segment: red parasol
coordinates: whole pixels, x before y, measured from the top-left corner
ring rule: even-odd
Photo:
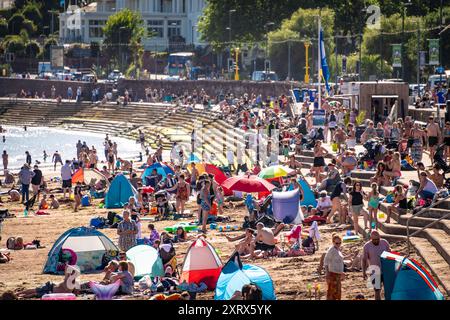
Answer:
[[[244,175],[240,176],[237,176],[229,178],[223,182],[222,186],[233,191],[238,191],[251,193],[262,192],[269,192],[276,188],[274,185],[269,182],[254,175]]]

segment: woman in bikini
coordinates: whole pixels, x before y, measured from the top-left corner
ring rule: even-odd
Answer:
[[[322,146],[322,142],[321,140],[317,140],[314,147],[314,155],[313,166],[312,171],[314,172],[315,176],[316,183],[318,184],[321,182],[322,178],[321,179],[321,174],[324,170],[325,164],[324,156],[328,155],[328,151],[324,148]]]
[[[393,155],[392,159],[387,163],[387,169],[391,169],[390,171],[386,170],[383,173],[383,175],[388,182],[391,179],[393,179],[401,177],[401,158],[399,153],[395,152]]]
[[[392,210],[396,210],[399,215],[406,214],[408,209],[408,201],[403,186],[399,185],[397,185],[394,190],[394,201],[387,209],[387,218],[385,222],[386,223],[390,223],[390,219],[392,214]]]
[[[300,173],[301,165],[301,163],[300,162],[296,160],[295,155],[291,155],[289,158],[289,161],[286,163],[290,169],[296,170],[297,173]]]
[[[411,148],[410,146],[411,154],[410,152],[411,157],[416,164],[422,161],[423,149],[423,139],[426,135],[424,130],[420,129],[419,125],[418,123],[414,123],[414,127],[410,130],[410,138],[412,141]]]
[[[187,182],[186,184],[184,173],[179,176],[179,180],[177,184],[176,199],[176,204],[177,212],[182,215],[184,214],[184,209],[185,203],[189,200],[190,190],[190,186]]]
[[[385,176],[384,175],[384,171],[386,170],[386,166],[384,162],[380,161],[381,162],[378,162],[375,175],[371,178],[370,177],[370,182],[372,183],[376,183],[379,187],[387,185]]]
[[[210,195],[211,181],[208,179],[206,179],[200,192],[200,197],[201,203],[200,201],[201,211],[200,209],[201,215],[201,221],[199,216],[199,223],[202,222],[202,232],[205,233],[207,232],[207,227],[206,227],[209,214],[210,211],[212,207],[211,202],[211,193]]]

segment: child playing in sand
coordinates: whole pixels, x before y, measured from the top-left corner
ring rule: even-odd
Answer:
[[[74,208],[74,212],[77,212],[79,207],[81,204],[81,200],[83,195],[82,194],[81,186],[81,182],[77,182],[76,186],[74,189],[74,197],[75,203]]]
[[[149,223],[148,228],[150,231],[150,235],[148,241],[150,245],[154,245],[153,244],[155,241],[160,239],[160,236],[158,232],[155,228],[154,224],[150,224]]]
[[[53,194],[52,194],[49,196],[50,200],[50,207],[48,208],[53,209],[58,209],[60,205],[58,200],[57,200]]]
[[[224,192],[222,187],[220,185],[217,189],[216,198],[218,209],[218,211],[219,215],[223,215],[223,211],[224,197]]]
[[[39,210],[46,210],[50,207],[49,206],[47,202],[47,196],[48,195],[44,194],[40,202],[39,206]]]

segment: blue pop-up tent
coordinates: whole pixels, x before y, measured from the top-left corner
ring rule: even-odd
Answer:
[[[409,259],[393,252],[384,251],[381,256],[381,271],[383,275],[383,280],[386,300],[444,300],[444,297],[439,290],[436,282],[426,269],[413,259]]]
[[[146,168],[141,178],[145,186],[146,184],[146,178],[147,176],[151,176],[153,170],[156,169],[158,175],[161,175],[164,179],[169,173],[174,174],[174,172],[170,167],[163,163],[157,162]]]
[[[122,174],[118,174],[113,180],[105,197],[105,208],[122,208],[129,200],[129,198],[133,196],[137,201],[138,197],[138,191],[133,187],[128,179]]]
[[[304,196],[302,202],[301,200],[301,205],[309,206],[310,205],[314,207],[318,206],[317,205],[317,201],[311,188],[307,182],[307,181],[302,178],[301,177],[298,181],[301,186],[303,190]]]
[[[262,296],[263,300],[276,300],[273,282],[269,274],[263,269],[257,266],[251,265],[243,265],[237,252],[236,251],[222,269],[222,271],[217,282],[215,293],[215,300],[230,300],[230,299],[236,291],[241,291],[243,286],[250,283],[254,284],[260,288],[262,292]]]

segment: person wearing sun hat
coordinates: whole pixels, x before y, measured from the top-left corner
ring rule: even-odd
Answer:
[[[26,162],[22,167],[18,174],[19,180],[20,184],[21,182],[22,203],[29,200],[29,189],[31,181],[35,174],[34,172],[30,170],[30,165]]]

